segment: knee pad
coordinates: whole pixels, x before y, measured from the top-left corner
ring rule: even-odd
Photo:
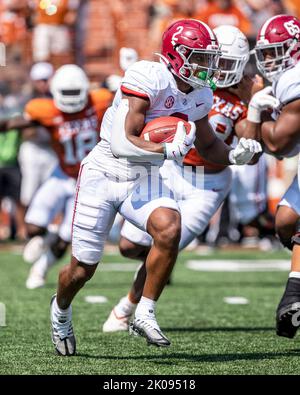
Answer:
[[[41,227],[31,224],[26,224],[26,229],[28,238],[31,239],[36,236],[43,236],[47,233],[47,229],[43,227]]]
[[[57,235],[57,237],[51,242],[50,247],[51,250],[55,257],[58,259],[62,257],[66,251],[69,244],[69,242],[66,242],[63,240]]]

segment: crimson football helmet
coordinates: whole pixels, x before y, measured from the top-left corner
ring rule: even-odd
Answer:
[[[257,67],[265,78],[272,82],[278,78],[282,72],[294,66],[297,62],[299,60],[300,22],[296,17],[285,15],[278,15],[268,19],[264,24],[259,31],[255,48],[254,47],[255,52]]]
[[[200,21],[192,19],[184,19],[177,21],[170,25],[164,33],[162,39],[162,50],[160,56],[162,60],[169,68],[171,72],[194,88],[208,86],[212,87],[217,78],[218,70],[216,64],[221,53],[216,36],[212,30],[204,23]]]

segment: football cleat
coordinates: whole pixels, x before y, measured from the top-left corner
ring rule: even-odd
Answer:
[[[24,261],[30,264],[32,264],[38,260],[40,258],[44,251],[46,246],[45,247],[45,242],[44,237],[40,236],[34,236],[25,246],[23,252],[23,257]]]
[[[296,278],[289,278],[286,288],[285,292],[281,300],[277,309],[276,320],[276,331],[277,335],[289,338],[293,338],[295,335],[300,325],[300,279]]]
[[[276,331],[277,335],[289,338],[294,338],[295,335],[299,327],[300,323],[300,302],[296,302],[285,307],[277,311],[276,322]]]
[[[129,328],[129,333],[137,336],[141,336],[147,339],[146,340],[148,345],[154,345],[158,347],[165,347],[170,346],[170,342],[167,337],[163,334],[158,325],[155,319],[145,319],[135,318],[133,322],[130,323]]]
[[[35,289],[43,287],[45,284],[45,277],[40,274],[33,266],[26,281],[26,288],[29,289]]]
[[[72,310],[71,305],[64,316],[60,316],[54,312],[53,305],[56,295],[54,295],[51,300],[50,307],[50,315],[52,336],[52,341],[56,351],[58,355],[63,356],[71,356],[75,355],[76,349],[76,342],[73,330],[72,323]]]
[[[129,321],[131,317],[132,314],[126,316],[122,316],[118,317],[115,311],[115,309],[113,309],[110,314],[108,318],[103,325],[102,330],[104,332],[111,332],[128,331],[129,325]]]

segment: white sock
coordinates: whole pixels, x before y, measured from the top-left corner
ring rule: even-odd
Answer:
[[[115,312],[118,317],[128,316],[132,314],[134,311],[137,305],[138,304],[133,303],[129,300],[128,295],[122,298],[121,298],[117,305],[114,308]]]
[[[68,317],[71,311],[71,306],[70,306],[66,309],[62,309],[58,306],[56,296],[55,298],[52,305],[52,313],[57,317]]]
[[[298,272],[292,271],[291,273],[290,271],[289,278],[300,278],[300,272]]]
[[[33,264],[32,269],[41,276],[44,277],[45,277],[46,274],[51,266],[55,263],[57,259],[54,255],[50,249],[48,249],[48,250],[44,252],[38,260]]]
[[[141,299],[137,306],[135,314],[136,319],[137,318],[142,318],[155,319],[155,308],[156,302],[153,300],[145,297],[141,297]]]

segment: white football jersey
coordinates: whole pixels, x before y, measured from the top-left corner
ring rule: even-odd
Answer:
[[[105,113],[102,123],[100,133],[101,140],[90,155],[93,159],[104,171],[112,173],[112,163],[109,158],[113,160],[115,166],[118,160],[118,172],[124,173],[121,169],[123,162],[127,168],[138,163],[133,161],[128,161],[122,158],[118,159],[113,156],[110,149],[111,133],[113,119],[116,111],[121,102],[122,97],[122,93],[147,98],[150,102],[150,107],[146,114],[145,123],[159,117],[174,115],[190,121],[196,121],[206,116],[209,112],[213,103],[213,94],[210,88],[195,89],[191,92],[186,94],[178,90],[173,74],[167,68],[164,64],[158,62],[140,61],[132,65],[126,72],[120,87],[116,93],[112,106]],[[98,154],[108,156],[104,164],[103,159],[97,158]],[[139,160],[138,165],[142,164]]]
[[[146,114],[146,123],[156,118],[176,114],[183,114],[191,121],[195,121],[200,119],[207,115],[211,108],[213,103],[213,95],[211,89],[207,88],[193,90],[190,94],[186,94],[178,90],[174,76],[163,63],[144,61],[139,61],[127,70],[121,84],[121,86],[116,93],[115,98],[111,107],[106,112],[103,119],[100,135],[101,139],[110,142],[110,132],[115,111],[120,103],[122,96],[122,92],[148,98],[150,101],[150,107]]]
[[[300,99],[300,61],[292,68],[287,70],[281,75],[277,81],[274,81],[272,86],[274,95],[280,102],[282,106],[283,106],[296,99]]]
[[[285,71],[279,78],[279,79],[273,82],[272,87],[274,96],[279,100],[281,104],[281,108],[290,102],[295,100],[300,99],[300,61],[294,67],[290,69]],[[295,146],[289,153],[284,156],[286,157],[291,157],[297,155],[300,151],[300,143],[295,145]],[[272,115],[275,119],[278,117],[280,112],[276,112],[274,111]]]

